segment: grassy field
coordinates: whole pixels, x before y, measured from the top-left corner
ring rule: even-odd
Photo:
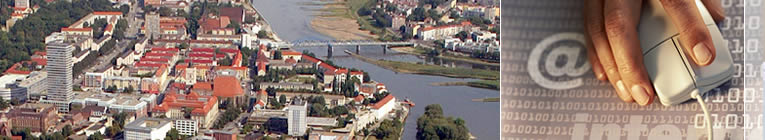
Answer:
[[[469,63],[486,65],[495,66],[499,66],[499,63],[493,63],[480,60],[480,59],[462,56],[458,56],[447,54],[442,54],[436,57],[447,60],[465,62]],[[428,49],[420,47],[402,47],[398,48],[394,48],[392,49],[399,52],[406,53],[416,55],[420,55],[427,56],[427,53],[432,49]]]
[[[482,88],[492,89],[499,90],[499,80],[481,80],[479,81],[475,81],[467,82],[468,86]]]
[[[376,60],[351,53],[347,53],[366,62],[374,64],[382,67],[388,69],[398,72],[419,74],[443,76],[455,78],[471,78],[489,80],[499,80],[499,72],[495,71],[479,69],[462,68],[458,68],[446,67],[435,65],[423,64],[404,62],[384,60]],[[482,82],[479,84],[489,83],[491,82]]]
[[[490,89],[495,90],[499,90],[499,80],[479,80],[479,81],[459,82],[445,82],[431,83],[431,85],[440,86],[468,86],[472,87]]]

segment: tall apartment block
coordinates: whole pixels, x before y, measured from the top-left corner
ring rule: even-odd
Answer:
[[[304,136],[307,128],[307,103],[298,98],[296,98],[288,108],[287,120],[288,122],[288,134],[291,136]]]
[[[47,54],[47,64],[46,68],[48,73],[48,90],[47,99],[43,100],[43,103],[55,104],[59,112],[69,112],[69,104],[74,97],[73,90],[73,64],[72,53],[75,48],[72,44],[63,42],[63,41],[56,41],[46,44]]]

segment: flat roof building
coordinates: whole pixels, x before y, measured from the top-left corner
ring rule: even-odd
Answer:
[[[173,126],[173,121],[159,118],[154,118],[142,117],[130,123],[125,125],[125,140],[163,140],[166,136],[167,132],[171,130]]]

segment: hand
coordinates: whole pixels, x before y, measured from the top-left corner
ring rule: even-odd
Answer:
[[[587,53],[595,75],[600,80],[609,81],[616,90],[617,95],[625,102],[635,102],[642,106],[652,103],[655,93],[644,67],[642,53],[638,38],[637,27],[643,0],[585,0],[583,15],[586,27],[587,36],[590,41],[587,45]],[[663,6],[674,24],[680,31],[679,41],[683,44],[694,44],[683,46],[686,55],[691,57],[696,64],[703,66],[711,64],[715,57],[715,49],[709,33],[696,6],[695,0],[660,0]],[[723,9],[718,0],[702,0],[714,20],[718,22],[724,19]]]

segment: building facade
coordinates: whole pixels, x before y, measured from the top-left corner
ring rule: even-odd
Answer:
[[[55,106],[48,104],[33,104],[29,103],[10,110],[7,116],[11,122],[13,128],[17,128],[21,129],[28,128],[33,132],[46,132],[50,129],[55,126],[58,118],[57,113],[57,109]]]
[[[75,47],[70,44],[63,43],[63,39],[59,41],[56,41],[46,44],[47,54],[47,62],[48,80],[47,78],[48,86],[48,95],[45,103],[55,104],[60,112],[69,112],[69,104],[73,97],[73,90],[72,85],[73,79],[72,75],[73,71],[73,65],[72,52],[74,51]]]
[[[288,108],[287,120],[288,122],[288,134],[292,136],[302,136],[305,134],[307,127],[307,104],[306,102],[296,98]]]
[[[167,132],[171,130],[173,126],[173,121],[164,119],[156,118],[150,118],[144,117],[136,120],[130,123],[125,125],[125,140],[164,140],[165,136],[166,136]]]

